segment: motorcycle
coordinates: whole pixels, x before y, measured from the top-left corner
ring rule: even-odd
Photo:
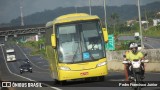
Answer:
[[[139,84],[145,84],[143,82],[143,78],[141,78],[142,69],[144,69],[144,66],[141,64],[146,63],[150,62],[148,61],[150,60],[143,60],[139,59],[141,60],[132,60],[134,61],[125,60],[124,59],[123,64],[128,64],[129,65],[129,69],[132,73],[133,78],[131,78],[129,79],[129,83],[132,88],[134,88],[134,90],[141,90],[142,86]],[[144,57],[148,55],[146,54],[145,54]],[[123,57],[126,58],[125,54]]]

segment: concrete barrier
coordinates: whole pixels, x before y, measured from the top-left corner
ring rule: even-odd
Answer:
[[[112,61],[108,61],[108,70],[113,71],[124,71],[124,64],[122,64],[122,62],[114,60]],[[145,71],[148,72],[160,72],[160,63],[145,63]]]
[[[151,61],[149,62],[160,62],[160,49],[146,49],[142,50],[143,53],[147,53],[148,54],[146,58],[147,59]],[[109,61],[113,60],[122,61],[123,60],[123,56],[127,50],[121,50],[119,51],[107,51],[107,58]]]
[[[148,49],[144,50],[141,52],[146,53],[148,54],[146,58],[147,59],[149,60],[149,63],[145,63],[145,70],[148,72],[160,72],[160,49]],[[121,50],[123,51],[107,51],[108,66],[108,69],[111,70],[116,71],[120,71],[124,70],[124,65],[122,63],[124,53],[125,55],[125,50]]]

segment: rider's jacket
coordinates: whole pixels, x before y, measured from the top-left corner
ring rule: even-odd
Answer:
[[[139,59],[138,60],[143,58],[143,56],[142,52],[139,52],[139,51],[135,54],[133,54],[131,50],[130,50],[126,52],[126,59],[131,61],[135,60]]]

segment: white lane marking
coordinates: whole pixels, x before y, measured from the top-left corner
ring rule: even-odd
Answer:
[[[3,57],[5,61],[6,66],[10,74],[23,78],[30,81],[39,82],[37,81],[32,79],[19,75],[12,72],[11,71],[8,66],[7,63],[4,53],[2,46],[0,46],[2,50],[3,56]],[[59,90],[63,90],[57,87],[54,87],[44,83],[42,83],[42,84],[47,86],[53,89]],[[40,81],[39,83],[41,83]]]
[[[149,46],[154,49],[154,47],[149,44],[145,43],[143,43]]]
[[[20,50],[31,63],[36,67],[42,70],[50,70],[48,69],[44,69],[34,64],[28,57],[20,47],[16,44],[19,48]]]

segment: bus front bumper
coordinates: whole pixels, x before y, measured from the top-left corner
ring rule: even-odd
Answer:
[[[97,67],[92,69],[86,70],[81,70],[75,71],[77,70],[73,71],[71,70],[67,71],[63,70],[59,70],[59,72],[57,73],[59,73],[58,77],[59,75],[58,80],[61,81],[66,80],[79,79],[83,78],[92,77],[104,76],[108,74],[108,70],[106,65],[103,66],[99,67]]]

